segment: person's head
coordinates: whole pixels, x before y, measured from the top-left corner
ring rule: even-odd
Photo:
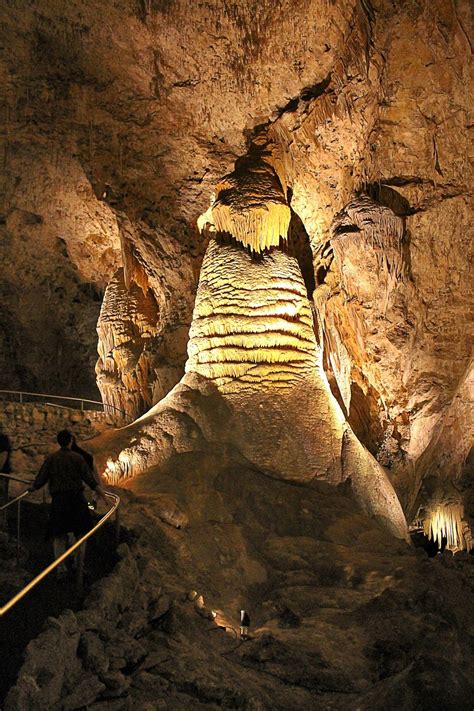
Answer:
[[[69,430],[65,429],[57,433],[57,441],[61,448],[69,448],[71,445],[73,440],[73,436]]]

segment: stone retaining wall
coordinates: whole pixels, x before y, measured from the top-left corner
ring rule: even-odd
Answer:
[[[12,474],[23,477],[29,478],[38,471],[45,456],[57,448],[56,435],[59,430],[67,428],[74,432],[80,444],[107,428],[118,425],[112,416],[100,411],[83,411],[39,403],[26,403],[0,402],[0,432],[7,434],[10,439],[12,450]]]

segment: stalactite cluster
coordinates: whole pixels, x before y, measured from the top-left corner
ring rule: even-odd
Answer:
[[[423,522],[423,529],[426,536],[435,541],[441,549],[445,541],[448,549],[455,552],[465,549],[469,552],[474,546],[474,541],[470,527],[464,519],[464,507],[462,503],[453,503],[449,501],[443,501],[428,507]]]
[[[278,246],[281,240],[286,240],[291,217],[291,213],[287,203],[284,188],[285,183],[282,171],[281,155],[274,145],[253,143],[248,154],[237,161],[235,169],[231,174],[227,175],[217,184],[210,208],[198,219],[198,226],[201,231],[206,228],[218,233],[228,234],[255,253],[259,253],[273,246]]]

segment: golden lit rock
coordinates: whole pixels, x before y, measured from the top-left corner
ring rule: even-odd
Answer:
[[[278,250],[274,250],[257,258],[251,256],[238,245],[223,245],[211,240],[203,262],[190,334],[186,372],[195,372],[214,381],[221,392],[257,387],[288,387],[313,367],[316,360],[316,344],[313,327],[313,319],[301,273],[295,259]]]
[[[1,209],[0,366],[4,387],[98,398],[139,418],[122,429],[109,429],[88,444],[107,483],[121,487],[121,530],[128,542],[108,556],[109,534],[90,547],[92,570],[108,573],[86,597],[86,609],[48,618],[42,638],[28,645],[14,689],[0,704],[3,709],[240,707],[266,709],[471,709],[474,690],[471,653],[474,623],[468,602],[472,579],[472,523],[474,516],[472,353],[472,92],[469,70],[472,5],[468,1],[288,0],[78,2],[12,2],[0,4]],[[10,403],[2,410],[2,427],[34,467],[57,419]],[[19,614],[1,641],[3,684],[27,627]],[[0,540],[0,589],[7,595],[16,574],[12,541]],[[427,560],[424,552],[406,544],[405,516],[413,527],[413,541],[431,555],[445,544],[453,553]],[[238,643],[238,611],[250,611],[252,640]],[[66,419],[85,434],[88,414],[76,412]],[[48,600],[31,602],[31,633]],[[50,603],[72,600],[67,588]]]
[[[226,244],[212,237],[203,262],[190,333],[185,376],[179,385],[135,424],[121,431],[119,438],[123,443],[118,458],[107,463],[106,477],[112,482],[136,476],[145,469],[165,460],[171,448],[163,450],[158,441],[172,433],[174,448],[183,436],[184,415],[201,433],[206,429],[224,445],[232,447],[261,471],[275,478],[307,483],[317,479],[337,484],[350,479],[355,497],[367,515],[374,517],[398,537],[407,538],[405,517],[395,493],[384,471],[353,435],[330,388],[322,367],[321,352],[316,340],[312,313],[304,281],[297,260],[276,247],[261,255],[252,255],[239,243]],[[210,411],[221,400],[228,409],[224,419],[209,426]],[[184,448],[192,450],[203,445],[192,434],[187,424]],[[203,383],[213,396],[204,396]],[[193,400],[186,400],[186,392],[193,393]]]
[[[209,209],[198,218],[198,226],[201,232],[206,229],[212,232],[228,234],[255,253],[260,253],[273,246],[277,246],[287,238],[291,215],[281,180],[282,174],[278,175],[274,167],[275,160],[271,151],[265,146],[253,145],[248,154],[236,162],[235,170],[224,178],[217,184]]]
[[[433,501],[428,504],[425,511],[425,517],[423,521],[423,529],[426,536],[437,543],[440,549],[446,543],[446,547],[454,553],[458,551],[465,550],[470,551],[474,546],[474,541],[470,527],[466,520],[464,520],[464,506],[459,500],[453,501],[448,499],[441,501]]]

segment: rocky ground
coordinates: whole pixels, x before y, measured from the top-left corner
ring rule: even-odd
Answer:
[[[59,585],[54,572],[36,587],[33,594],[19,602],[0,622],[0,655],[2,659],[2,674],[0,678],[0,704],[2,704],[6,693],[15,680],[22,662],[23,651],[27,644],[41,633],[47,619],[60,615],[64,609],[69,608],[76,611],[81,609],[85,595],[99,578],[111,571],[117,560],[114,543],[116,534],[114,524],[106,524],[86,550],[86,572],[82,591],[78,589],[74,569],[70,567],[70,575]],[[50,563],[52,558],[52,544],[44,538],[48,515],[48,504],[31,503],[29,499],[22,502],[21,517],[21,543],[17,548],[17,510],[15,505],[10,510],[0,533],[0,604],[3,605]]]
[[[246,708],[251,709],[471,709],[474,698],[472,646],[474,629],[470,608],[474,579],[473,556],[445,554],[429,558],[425,552],[398,541],[361,514],[343,492],[321,485],[300,486],[271,479],[236,462],[224,464],[218,456],[179,455],[165,468],[150,471],[135,480],[122,494],[122,520],[127,529],[128,542],[117,549],[121,559],[112,573],[95,586],[80,612],[67,611],[46,623],[45,632],[28,646],[18,681],[7,697],[5,709],[57,708],[68,709]],[[251,616],[251,639],[242,643],[238,636],[239,610],[245,608]]]

